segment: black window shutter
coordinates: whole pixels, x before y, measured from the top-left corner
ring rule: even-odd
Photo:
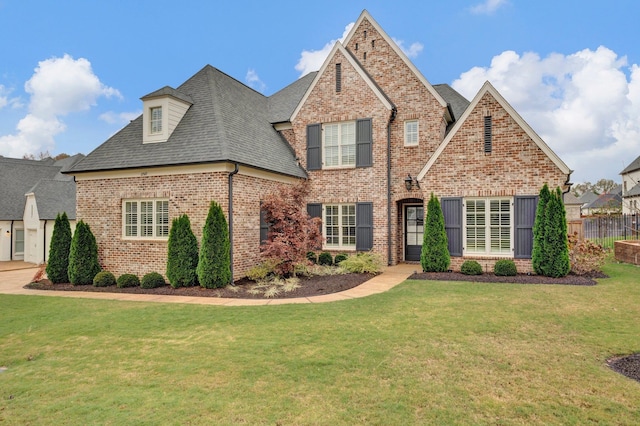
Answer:
[[[492,153],[492,116],[485,116],[484,119],[484,153]]]
[[[462,209],[462,198],[442,198],[441,203],[445,224],[445,229],[448,240],[448,249],[451,257],[461,257],[463,254],[463,235],[462,220],[463,216]]]
[[[530,259],[532,256],[533,242],[533,227],[535,219],[538,201],[538,196],[516,196],[514,202],[514,258],[523,259]]]
[[[268,238],[268,234],[269,226],[265,219],[265,213],[262,207],[262,201],[260,204],[260,244],[264,244],[267,240]]]
[[[307,170],[318,170],[322,168],[321,155],[321,124],[307,125]]]
[[[356,167],[369,167],[373,165],[372,154],[372,119],[361,119],[356,121]]]
[[[356,251],[367,251],[373,249],[373,203],[369,202],[365,202],[361,203],[356,203]]]
[[[310,217],[314,218],[318,217],[322,219],[322,204],[318,203],[310,203],[308,204],[307,205],[307,211]],[[320,225],[320,233],[322,236],[322,225]],[[320,246],[321,247],[316,247],[315,249],[319,250],[323,248]]]

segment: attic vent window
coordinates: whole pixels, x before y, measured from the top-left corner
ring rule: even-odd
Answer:
[[[341,85],[342,81],[341,74],[341,63],[337,63],[336,66],[336,76],[335,74],[336,80],[336,92],[341,92]]]
[[[150,133],[154,134],[162,132],[162,107],[160,106],[158,107],[154,107],[150,108]]]
[[[367,52],[364,52],[363,57],[364,60],[366,60],[367,56]]]
[[[364,37],[366,40],[367,36],[367,30],[364,30]]]
[[[489,155],[492,151],[492,116],[484,116],[484,152]]]
[[[356,43],[355,46],[355,51],[359,50],[358,49],[358,43]]]
[[[372,39],[371,44],[372,50],[375,46],[375,40],[373,40]]]

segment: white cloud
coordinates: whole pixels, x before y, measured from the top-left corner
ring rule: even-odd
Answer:
[[[620,57],[610,49],[602,46],[595,50],[586,49],[570,55],[552,54],[542,59],[535,53],[518,54],[512,51],[506,51],[492,59],[490,67],[476,67],[464,73],[451,85],[468,99],[472,99],[483,83],[489,80],[508,101],[575,172],[572,177],[573,182],[596,181],[601,178],[620,180],[618,173],[640,153],[640,68],[635,64],[628,68],[626,57]]]
[[[54,137],[66,128],[60,118],[70,113],[87,110],[96,105],[98,97],[122,97],[117,90],[104,85],[92,71],[90,62],[83,58],[76,60],[66,54],[61,58],[54,57],[40,62],[33,75],[25,84],[25,90],[30,96],[28,108],[29,112],[16,126],[16,134],[0,136],[0,154],[18,158],[27,153],[35,154],[45,151],[53,151],[55,144]]]
[[[299,60],[295,67],[296,70],[300,72],[300,77],[301,77],[311,72],[319,70],[325,60],[331,51],[334,45],[338,41],[343,42],[355,23],[353,22],[346,26],[341,38],[334,40],[332,40],[325,44],[323,48],[319,50],[303,50]]]
[[[11,98],[9,97],[11,90],[7,88],[3,85],[0,85],[0,109],[1,109],[7,106],[11,106],[13,108],[18,108],[22,107],[22,103],[18,97]]]
[[[112,111],[108,111],[101,114],[98,118],[103,121],[109,124],[116,124],[125,125],[136,118],[142,114],[142,111],[129,112],[125,112],[117,113]]]
[[[247,85],[257,91],[262,93],[267,87],[265,83],[261,80],[255,70],[249,69],[245,77],[245,81]]]
[[[393,38],[392,39],[404,53],[410,58],[414,58],[418,56],[422,51],[424,47],[422,43],[416,42],[412,43],[409,48],[404,48],[404,41]]]
[[[502,6],[506,5],[509,2],[506,0],[485,0],[484,2],[471,7],[470,11],[475,14],[493,14],[496,10]]]

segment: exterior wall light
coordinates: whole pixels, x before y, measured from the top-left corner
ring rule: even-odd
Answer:
[[[408,191],[411,191],[414,185],[417,189],[421,189],[418,181],[417,178],[413,179],[409,173],[408,175],[404,180],[405,186]]]

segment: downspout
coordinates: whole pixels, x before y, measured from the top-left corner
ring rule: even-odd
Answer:
[[[392,211],[391,204],[392,199],[391,188],[391,124],[396,119],[397,110],[394,106],[392,109],[387,128],[387,216],[388,220],[387,227],[388,265],[391,265],[392,261],[392,230],[391,215]]]
[[[13,259],[13,245],[14,227],[14,220],[11,220],[10,231],[10,253],[9,260],[12,261]]]
[[[44,222],[43,233],[43,262],[45,265],[47,260],[46,257],[47,248],[46,239],[46,231],[47,221],[45,218]]]
[[[228,198],[229,236],[230,247],[229,249],[230,261],[231,283],[233,283],[234,270],[233,261],[233,251],[234,253],[233,244],[233,180],[233,176],[238,173],[239,169],[238,163],[234,163],[234,170],[228,174]]]

